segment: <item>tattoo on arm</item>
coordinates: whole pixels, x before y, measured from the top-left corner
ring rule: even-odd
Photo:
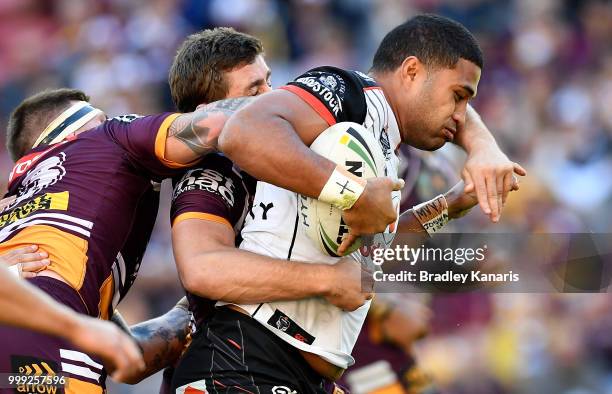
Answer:
[[[230,115],[237,111],[244,106],[250,102],[255,98],[248,96],[247,97],[243,97],[226,99],[218,101],[212,103],[207,106],[218,110],[224,111],[225,113]]]
[[[141,377],[142,378],[146,377],[166,367],[173,365],[180,356],[185,348],[189,332],[190,313],[183,308],[176,307],[161,317],[144,322],[131,327],[131,333],[134,338],[143,351],[143,356],[145,360],[146,368]]]
[[[239,97],[218,101],[207,105],[189,114],[184,114],[178,117],[174,121],[171,125],[169,131],[169,136],[175,138],[183,143],[196,155],[200,157],[212,152],[216,149],[218,136],[225,122],[232,114],[251,101],[254,97]],[[219,119],[219,115],[225,116],[221,122]]]

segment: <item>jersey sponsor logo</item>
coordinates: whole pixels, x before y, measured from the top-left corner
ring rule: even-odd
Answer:
[[[344,81],[339,75],[322,75],[319,77],[312,76],[297,78],[294,83],[307,87],[310,92],[314,93],[325,102],[336,118],[343,111],[342,102],[342,98],[346,89]]]
[[[383,148],[383,152],[386,160],[390,160],[391,156],[391,148],[389,140],[387,131],[388,127],[386,125],[381,132],[379,142],[382,148]]]
[[[37,211],[53,209],[54,210],[68,210],[69,192],[67,191],[58,193],[46,193],[35,198],[5,214],[0,215],[0,228],[13,223],[28,216]]]
[[[133,114],[125,114],[127,115],[122,115],[114,117],[110,120],[113,120],[125,123],[130,123],[137,119],[144,117],[143,115]]]
[[[274,313],[267,322],[269,325],[285,333],[301,342],[311,345],[314,341],[315,337],[302,328],[295,322],[280,310],[276,309]]]
[[[309,227],[308,220],[308,210],[307,201],[308,203],[307,197],[306,197],[302,195],[298,195],[299,200],[299,208],[300,214],[302,217],[302,223],[305,227]]]
[[[173,199],[175,199],[182,193],[195,190],[201,190],[216,194],[221,197],[228,206],[233,207],[235,202],[235,185],[232,179],[215,170],[198,168],[188,171],[176,186],[174,192]]]
[[[63,141],[41,152],[35,153],[30,154],[23,157],[19,160],[17,162],[11,171],[9,178],[9,185],[16,178],[27,172],[35,163],[47,153],[51,150],[56,148],[60,145],[62,145],[68,141]]]
[[[257,209],[259,212],[259,208],[261,208],[261,214],[262,220],[268,220],[268,211],[272,208],[274,207],[274,203],[272,203],[264,204],[264,202],[260,202],[258,206],[253,206],[255,205],[251,204],[250,203],[249,214],[254,220],[255,218],[255,214],[254,210]]]
[[[328,76],[321,76],[319,79],[320,82],[332,91],[336,92],[335,91],[338,85],[338,83],[335,78],[331,75],[326,75]]]
[[[55,184],[65,176],[66,170],[63,164],[66,158],[65,152],[61,152],[57,155],[54,155],[39,162],[33,169],[28,172],[22,180],[18,188],[17,197],[9,207],[12,208],[29,199],[44,189]]]
[[[64,392],[63,388],[58,379],[53,379],[59,370],[57,363],[53,361],[30,356],[12,355],[10,357],[11,361],[12,373],[21,375],[21,384],[17,384],[14,389],[16,393],[33,394],[39,394],[44,393],[55,394]]]

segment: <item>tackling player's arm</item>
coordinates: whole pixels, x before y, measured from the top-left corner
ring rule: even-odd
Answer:
[[[14,277],[0,263],[0,322],[57,336],[67,339],[81,350],[102,357],[106,366],[113,374],[114,379],[120,381],[142,369],[144,365],[142,358],[135,343],[115,326],[110,323],[78,314],[67,307],[56,302],[44,292],[26,282]]]
[[[151,375],[169,366],[173,366],[188,345],[188,335],[190,331],[190,316],[186,299],[183,297],[172,309],[162,316],[129,326],[117,310],[113,315],[112,321],[125,331],[131,335],[141,349],[145,365],[144,369],[125,376],[124,382],[130,384],[136,384]]]
[[[169,128],[166,139],[164,157],[171,162],[186,165],[194,162],[209,153],[216,151],[218,147],[218,138],[226,122],[232,114],[253,100],[253,97],[241,97],[222,100],[198,107],[194,112],[180,115],[173,120]],[[247,136],[245,141],[249,141],[254,136]]]
[[[214,221],[193,218],[179,221],[172,226],[173,249],[181,281],[186,290],[199,296],[214,300],[243,304],[287,300],[294,300],[317,296],[323,296],[331,303],[345,310],[353,310],[361,306],[370,295],[361,292],[361,266],[348,257],[335,265],[303,263],[283,260],[257,254],[236,248],[233,229],[227,224]]]

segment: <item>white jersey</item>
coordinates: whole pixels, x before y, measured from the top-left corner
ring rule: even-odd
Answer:
[[[363,74],[329,67],[313,69],[283,88],[295,93],[311,105],[330,125],[337,122],[350,121],[363,124],[367,131],[373,134],[386,158],[385,171],[388,176],[397,177],[399,160],[394,151],[400,142],[400,135],[395,117],[382,91],[372,79]],[[352,312],[345,312],[331,304],[324,297],[314,297],[295,301],[271,302],[262,304],[238,305],[265,327],[296,348],[319,355],[329,362],[345,369],[354,363],[351,353],[369,309],[369,302]],[[294,193],[264,182],[258,182],[251,212],[247,217],[242,233],[243,241],[239,248],[278,258],[296,261],[336,263],[339,259],[323,253],[306,234],[300,211],[304,198]],[[397,222],[384,233],[375,235],[370,245],[364,246],[352,255],[363,264],[372,264],[370,255],[373,247],[389,247],[392,242]],[[400,192],[394,192],[393,199],[399,211]]]

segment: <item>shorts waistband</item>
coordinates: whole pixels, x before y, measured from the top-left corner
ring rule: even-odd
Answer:
[[[78,313],[89,315],[89,312],[86,306],[78,292],[67,284],[63,282],[47,276],[40,276],[28,279],[29,283],[37,287],[46,293],[56,301],[69,307]]]

